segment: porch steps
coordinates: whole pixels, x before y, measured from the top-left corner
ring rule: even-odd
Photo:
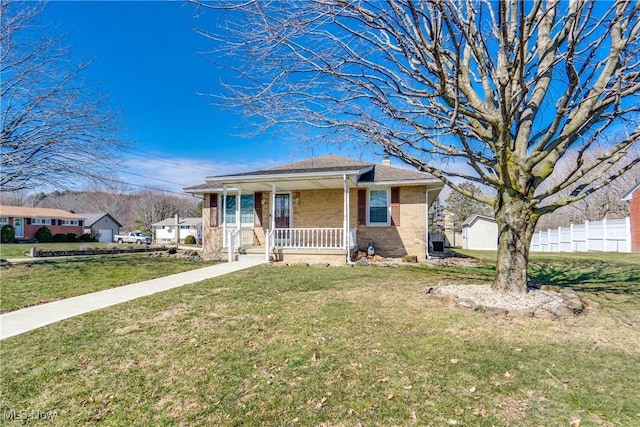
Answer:
[[[265,252],[265,247],[263,246],[250,246],[248,247],[242,247],[241,249],[241,253],[248,255],[259,255],[257,254],[264,256]]]
[[[265,258],[264,253],[260,254],[238,254],[237,259],[239,261],[249,261],[254,262],[261,263],[265,262]]]

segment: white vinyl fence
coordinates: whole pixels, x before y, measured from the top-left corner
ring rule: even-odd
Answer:
[[[590,251],[613,252],[631,252],[630,217],[622,219],[595,221],[588,221],[583,224],[572,224],[568,226],[535,232],[530,249],[533,252],[585,252]]]

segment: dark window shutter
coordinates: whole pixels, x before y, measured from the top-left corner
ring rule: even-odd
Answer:
[[[391,225],[400,226],[400,187],[391,187]]]
[[[366,189],[359,189],[357,195],[358,200],[357,201],[357,219],[360,224],[366,225],[366,219],[367,193]]]
[[[62,219],[58,219],[57,221],[57,225],[61,226],[62,224]],[[53,225],[55,225],[55,220],[56,222],[55,218],[53,221]]]
[[[28,225],[32,224],[32,220],[31,218],[27,218],[26,220]]]
[[[79,222],[79,226],[82,227],[83,227],[84,221],[80,220]]]
[[[215,194],[210,194],[209,202],[210,212],[210,223],[211,227],[217,227],[218,225],[218,194],[213,193]]]
[[[263,196],[262,192],[258,192],[254,194],[254,226],[261,226],[262,224],[262,204]]]

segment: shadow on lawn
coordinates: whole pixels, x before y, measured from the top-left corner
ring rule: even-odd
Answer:
[[[563,262],[562,264],[548,263],[536,263],[530,266],[529,275],[531,282],[540,285],[546,284],[563,287],[571,287],[578,291],[597,293],[627,294],[640,296],[640,268],[627,268],[602,262],[591,263],[577,262]]]

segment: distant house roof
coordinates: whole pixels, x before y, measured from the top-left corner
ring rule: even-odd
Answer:
[[[123,227],[114,217],[107,213],[101,212],[97,212],[99,213],[82,213],[78,214],[84,216],[85,220],[85,226],[89,227],[96,223],[106,216],[107,216],[120,227]]]
[[[470,226],[474,223],[480,220],[496,223],[496,222],[495,218],[484,215],[477,214],[470,217],[466,220],[463,222],[462,226]]]
[[[268,191],[273,183],[278,183],[278,189],[300,189],[305,185],[309,188],[342,188],[343,182],[343,176],[348,176],[356,186],[382,185],[419,185],[426,184],[441,185],[440,181],[428,173],[394,167],[381,164],[374,164],[340,156],[330,154],[270,168],[238,174],[206,177],[206,183],[184,188],[186,192],[197,194],[208,192],[219,192],[226,186],[235,186],[252,191]]]
[[[629,201],[632,199],[633,195],[633,194],[636,190],[640,190],[640,182],[633,187],[632,187],[628,193],[626,193],[622,199],[624,201]]]
[[[197,227],[202,225],[202,218],[200,217],[195,218],[191,217],[180,217],[178,224],[183,225],[193,226]],[[155,227],[164,226],[175,226],[175,217],[169,217],[151,225]]]
[[[13,217],[38,218],[50,218],[76,220],[85,220],[84,216],[72,213],[64,210],[58,209],[32,207],[14,206],[0,206],[0,216]]]

